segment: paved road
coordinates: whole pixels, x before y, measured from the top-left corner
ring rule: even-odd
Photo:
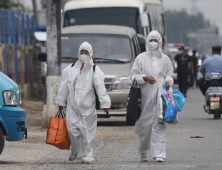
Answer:
[[[44,143],[45,140],[46,130],[38,127],[29,126],[29,139],[18,142],[7,142],[3,153],[0,157],[0,169],[9,170],[15,169],[40,170],[54,170],[61,169],[90,170],[94,169],[103,170],[133,170],[137,169],[162,170],[160,169],[169,170],[222,170],[222,119],[218,120],[214,120],[212,115],[207,115],[203,110],[202,104],[203,106],[204,99],[198,89],[190,89],[188,93],[186,104],[183,111],[179,113],[180,124],[174,125],[167,125],[167,157],[165,163],[157,163],[149,157],[149,162],[139,162],[139,156],[137,153],[135,141],[136,141],[136,136],[134,132],[133,127],[125,125],[124,118],[115,117],[108,119],[99,119],[97,132],[93,147],[94,151],[95,162],[90,165],[80,164],[68,161],[70,151],[61,151],[54,147]],[[190,138],[190,136],[197,136],[205,136],[205,138],[197,139]]]

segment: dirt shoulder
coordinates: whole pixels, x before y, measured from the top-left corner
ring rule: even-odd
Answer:
[[[42,112],[44,104],[43,101],[37,101],[23,100],[21,105],[20,107],[24,109],[25,109],[26,113],[26,125],[28,128],[33,127],[39,127],[40,129],[41,125],[41,120]]]

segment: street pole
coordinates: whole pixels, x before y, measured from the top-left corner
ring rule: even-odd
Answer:
[[[39,19],[37,9],[36,0],[32,0],[33,7],[33,11],[35,19],[35,26],[36,28],[39,24]]]
[[[47,128],[50,118],[53,116],[55,116],[58,110],[58,106],[56,104],[56,98],[59,87],[61,74],[60,68],[61,64],[60,55],[61,57],[61,0],[48,0],[47,3],[47,75],[46,79],[47,97],[46,104],[44,107],[42,115],[42,126]]]

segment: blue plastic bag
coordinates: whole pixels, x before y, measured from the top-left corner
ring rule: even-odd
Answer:
[[[161,94],[162,104],[163,110],[162,108],[163,114],[163,118],[162,122],[163,121],[170,124],[172,123],[176,123],[178,122],[177,117],[177,109],[175,104],[174,101],[169,93],[166,89],[166,85],[165,85],[163,86],[162,87]]]
[[[173,98],[176,105],[177,111],[179,111],[177,112],[182,111],[183,107],[185,103],[185,99],[183,95],[180,91],[173,91]]]

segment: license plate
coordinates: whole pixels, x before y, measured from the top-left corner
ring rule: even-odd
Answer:
[[[210,97],[210,101],[220,101],[220,97]]]
[[[210,104],[210,108],[213,110],[218,109],[220,109],[220,105],[219,102],[211,102]]]

